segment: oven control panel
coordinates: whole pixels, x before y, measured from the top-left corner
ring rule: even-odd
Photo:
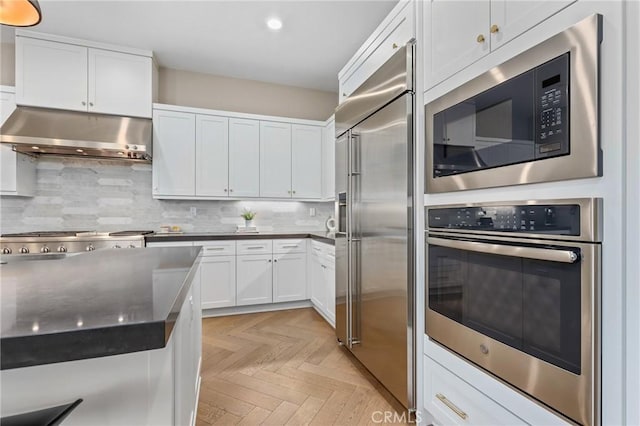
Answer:
[[[429,228],[439,229],[473,230],[514,233],[532,233],[580,236],[580,205],[504,205],[502,206],[484,206],[445,208],[439,208],[435,207],[427,209],[427,224]]]

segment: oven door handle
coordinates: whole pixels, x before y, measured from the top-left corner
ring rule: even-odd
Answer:
[[[433,245],[457,249],[499,255],[525,258],[548,261],[567,263],[576,263],[580,258],[576,252],[569,250],[548,249],[542,248],[518,246],[504,245],[472,241],[427,237],[427,243]]]

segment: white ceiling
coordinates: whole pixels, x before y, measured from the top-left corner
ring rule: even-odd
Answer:
[[[337,91],[337,73],[394,6],[398,0],[284,1],[183,1],[122,1],[82,0],[75,1],[41,0],[43,19],[33,30],[115,44],[153,50],[160,66],[261,81],[332,91]],[[266,26],[266,20],[275,15],[283,20],[283,28],[278,32],[270,31]],[[2,26],[2,42],[12,40],[13,30]]]

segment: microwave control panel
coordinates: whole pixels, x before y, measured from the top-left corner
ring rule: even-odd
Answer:
[[[561,155],[569,154],[569,53],[565,54],[535,68],[535,95],[536,115],[535,132],[536,149],[535,158],[539,159]]]
[[[469,207],[447,208],[427,208],[427,223],[429,228],[434,229],[467,230],[518,233],[532,233],[580,236],[580,205],[505,205],[503,206]]]

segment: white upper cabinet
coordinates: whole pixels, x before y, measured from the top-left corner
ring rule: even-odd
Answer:
[[[258,197],[260,193],[260,130],[259,121],[248,119],[238,119],[234,118],[229,120],[229,195],[232,197]]]
[[[430,88],[470,65],[494,50],[546,19],[576,0],[557,0],[549,1],[539,0],[527,1],[505,0],[468,0],[464,1],[431,0],[424,2],[424,70],[425,90]]]
[[[155,110],[153,116],[153,160],[152,164],[153,174],[153,195],[191,196],[195,195],[195,115],[193,114],[171,111]]]
[[[489,30],[491,34],[491,48],[494,49],[516,37],[577,0],[542,0],[528,1],[500,0],[491,0],[491,24]]]
[[[88,111],[91,112],[141,117],[151,117],[152,111],[152,58],[100,49],[88,49]]]
[[[446,0],[433,0],[424,3],[425,13],[424,27],[425,43],[430,51],[430,59],[425,61],[425,77],[428,83],[426,87],[430,87],[441,81],[487,54],[490,48],[488,24],[490,20],[490,0],[457,1],[453,2]]]
[[[291,156],[291,167],[292,197],[305,199],[322,197],[322,128],[317,126],[301,125],[294,124],[291,128],[292,129]]]
[[[334,200],[335,196],[335,121],[333,116],[331,118],[323,129],[322,154],[322,198],[326,200]]]
[[[26,155],[17,153],[12,149],[11,145],[5,144],[0,146],[0,195],[25,196],[33,196],[35,192],[36,180],[36,169],[34,160]],[[16,108],[15,97],[13,92],[2,90],[0,93],[0,124],[1,126]]]
[[[268,120],[273,117],[155,104],[154,108],[153,197],[163,199],[233,199],[252,198],[275,199],[319,199],[323,197],[324,186],[333,187],[333,146],[323,147],[323,123],[309,120],[286,119],[286,121]],[[322,168],[325,160],[330,168],[329,182],[323,182],[326,171]]]
[[[18,105],[22,105],[150,118],[152,114],[153,61],[150,52],[146,55],[122,51],[112,47],[98,48],[95,43],[19,30],[16,36],[16,98]]]
[[[229,183],[229,119],[225,117],[202,115],[196,115],[196,159],[195,170],[196,174],[195,191],[196,196],[210,196],[223,197],[228,196]]]
[[[267,197],[286,198],[291,197],[292,141],[292,124],[264,121],[260,121],[260,197]]]
[[[24,37],[16,37],[16,101],[18,105],[23,105],[56,108],[81,111],[87,111],[88,51],[87,47]]]

